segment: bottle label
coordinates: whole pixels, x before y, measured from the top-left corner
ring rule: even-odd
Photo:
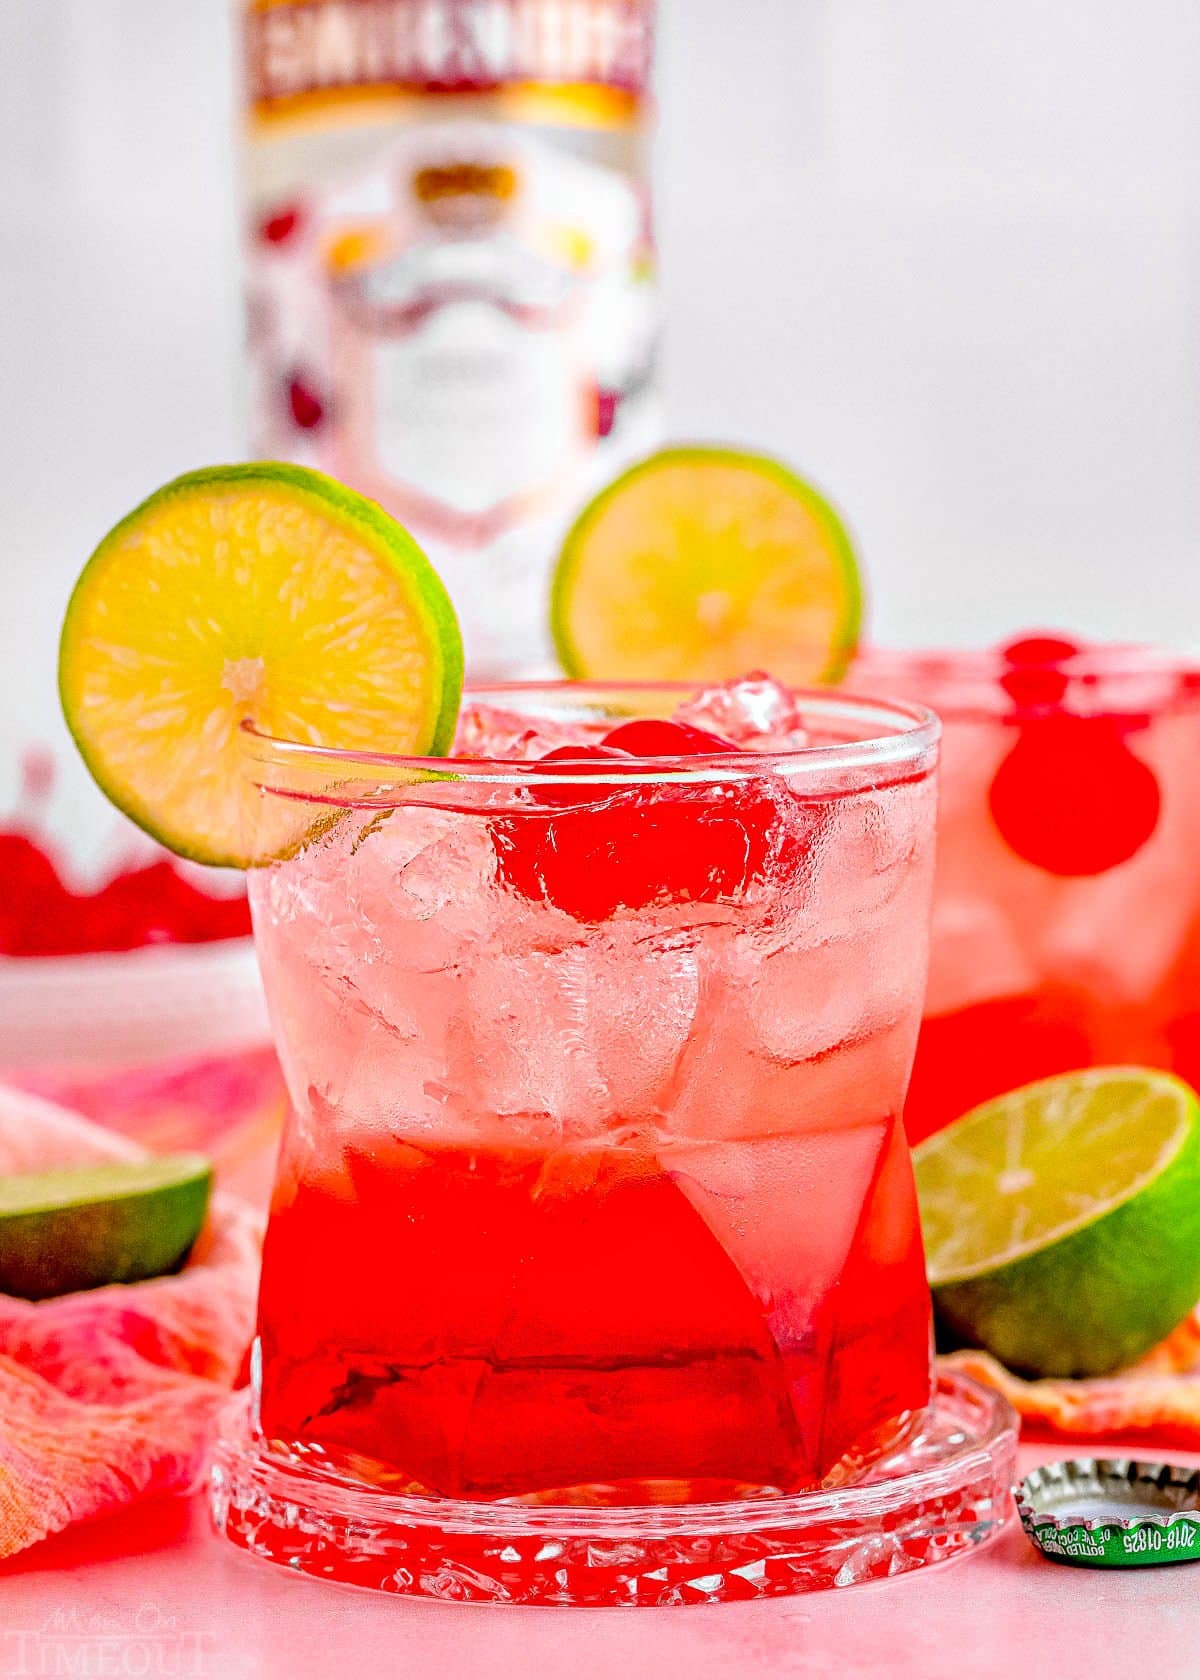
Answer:
[[[428,548],[454,594],[476,669],[531,662],[540,650],[546,573],[560,533],[585,492],[653,442],[654,265],[639,131],[652,43],[650,0],[250,0],[244,19],[249,199],[246,257],[254,450],[327,469],[384,503]]]
[[[640,95],[646,87],[652,46],[650,9],[638,0],[255,0],[246,14],[245,57],[249,101],[256,114],[269,115],[298,100],[339,92],[404,89],[451,93],[480,92],[522,82],[605,87]]]

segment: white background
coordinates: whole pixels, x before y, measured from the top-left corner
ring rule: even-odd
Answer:
[[[786,456],[825,486],[848,512],[869,570],[874,633],[887,640],[987,639],[1028,623],[1063,623],[1096,634],[1200,645],[1200,5],[1180,0],[662,0],[658,205],[665,275],[667,401],[674,432],[750,441]],[[58,740],[52,674],[57,623],[70,581],[95,540],[136,498],[176,471],[243,452],[236,393],[240,326],[235,265],[230,33],[226,0],[0,0],[0,797],[7,791],[18,740]]]

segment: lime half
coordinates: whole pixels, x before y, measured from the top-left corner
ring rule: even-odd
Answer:
[[[114,1283],[135,1281],[175,1271],[187,1257],[203,1224],[212,1182],[212,1166],[203,1156],[190,1154],[79,1166],[0,1178],[0,1292],[33,1300]]]
[[[1200,1103],[1192,1089],[1170,1075],[1142,1068],[1097,1068],[1044,1080],[985,1103],[917,1147],[914,1158],[930,1278],[940,1324],[959,1340],[986,1348],[1018,1373],[1084,1377],[1111,1372],[1136,1360],[1170,1332],[1200,1300]]]
[[[840,676],[858,640],[862,596],[853,548],[840,517],[820,493],[774,459],[721,448],[693,446],[667,449],[636,465],[602,492],[584,509],[566,538],[552,586],[551,623],[560,661],[571,676],[620,680],[723,681],[760,668],[793,685]]]
[[[453,610],[439,579],[412,538],[379,507],[317,472],[273,462],[191,472],[154,493],[106,536],[87,563],[69,602],[60,647],[60,692],[67,723],[93,776],[112,801],[163,844],[203,863],[245,865],[261,854],[263,831],[258,793],[246,774],[241,725],[248,720],[265,734],[334,749],[437,756],[448,748],[455,726],[462,679],[462,646]]]

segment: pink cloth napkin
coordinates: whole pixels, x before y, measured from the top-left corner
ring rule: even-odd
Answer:
[[[974,1376],[1006,1395],[1034,1434],[1088,1440],[1124,1441],[1134,1446],[1139,1440],[1200,1450],[1200,1306],[1167,1339],[1134,1366],[1105,1378],[1023,1380],[985,1352],[966,1350],[945,1357],[941,1363]]]
[[[36,1093],[128,1138],[157,1154],[196,1149],[213,1159],[217,1184],[265,1208],[270,1201],[275,1157],[288,1106],[286,1090],[275,1052],[269,1045],[241,1050],[172,1058],[152,1064],[97,1072],[42,1068],[0,1069],[0,1082]]]
[[[6,1557],[77,1520],[103,1514],[144,1496],[186,1491],[200,1475],[216,1414],[238,1376],[253,1329],[262,1228],[261,1216],[235,1198],[219,1193],[212,1200],[208,1222],[186,1267],[176,1276],[82,1292],[35,1304],[0,1294],[0,1557]],[[0,1173],[30,1171],[93,1159],[135,1158],[144,1152],[134,1144],[36,1096],[0,1085]]]

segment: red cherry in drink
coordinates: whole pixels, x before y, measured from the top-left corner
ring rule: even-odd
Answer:
[[[573,808],[582,803],[593,804],[620,792],[620,785],[601,782],[586,768],[592,763],[603,761],[628,764],[631,754],[605,744],[587,744],[578,746],[559,747],[541,756],[535,763],[554,766],[552,774],[562,777],[576,775],[581,779],[579,788],[561,782],[547,783],[535,789],[538,804]]]
[[[738,896],[749,882],[771,867],[792,868],[795,842],[780,802],[759,782],[623,785],[580,773],[579,789],[561,784],[536,791],[540,805],[556,807],[553,816],[526,815],[498,820],[493,826],[501,878],[529,899],[550,903],[584,921],[605,921],[621,907],[637,910],[665,900],[710,903]],[[555,749],[541,764],[605,760],[629,763],[632,755],[682,757],[731,751],[729,743],[689,726],[645,721],[618,726],[598,746]]]
[[[583,767],[598,760],[629,764],[631,755],[602,745],[554,748],[536,763],[553,767],[557,777],[579,776],[579,789],[562,780],[534,788],[539,807],[551,807],[561,814],[546,818],[540,812],[494,821],[492,829],[500,879],[531,901],[551,903],[584,920],[601,920],[611,915],[623,899],[612,880],[617,863],[611,848],[627,828],[630,804],[627,797],[621,809],[597,810],[623,797],[620,784],[604,784]]]
[[[287,398],[291,415],[297,427],[304,430],[311,430],[320,426],[325,419],[325,406],[320,396],[312,384],[300,374],[293,374],[288,381]]]
[[[1055,713],[1025,722],[1012,750],[999,767],[989,789],[989,807],[996,826],[1011,849],[1024,860],[1059,877],[1095,876],[1132,858],[1153,834],[1160,816],[1161,794],[1155,773],[1126,743],[1127,726],[1114,718]]]
[[[821,805],[805,804],[788,792],[773,797],[761,782],[755,782],[752,792],[745,791],[745,784],[735,784],[726,791],[736,804],[739,822],[752,840],[747,855],[747,879],[763,874],[773,842],[779,842],[773,866],[782,880],[804,864],[824,819]],[[616,746],[639,757],[710,756],[742,752],[735,743],[715,733],[673,720],[636,720],[610,731],[604,738],[605,745]]]
[[[666,720],[645,719],[632,721],[618,726],[603,737],[603,746],[617,748],[636,757],[700,756],[739,752],[735,744],[722,737],[687,724]]]
[[[288,242],[300,228],[304,219],[303,212],[297,204],[288,204],[278,208],[260,221],[258,230],[260,239],[265,244],[280,245]]]

